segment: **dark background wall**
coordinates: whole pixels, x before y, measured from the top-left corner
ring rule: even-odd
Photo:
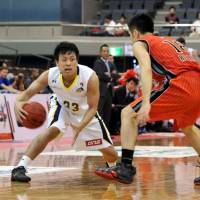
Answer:
[[[82,0],[61,0],[61,21],[64,21],[74,23],[81,23],[82,19]]]
[[[0,0],[0,22],[6,22],[27,21],[65,21],[73,23],[81,23],[82,12],[81,11],[82,4],[82,0]]]

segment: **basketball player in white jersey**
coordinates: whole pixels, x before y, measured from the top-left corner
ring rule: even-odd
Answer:
[[[68,125],[72,126],[74,137],[72,146],[77,150],[94,149],[99,149],[102,153],[104,158],[108,165],[113,166],[117,158],[117,154],[112,145],[112,142],[109,134],[102,120],[99,116],[97,112],[99,97],[99,83],[98,78],[94,71],[88,67],[78,64],[79,51],[75,44],[67,42],[61,42],[55,49],[54,56],[57,66],[50,69],[41,74],[39,78],[35,81],[23,92],[18,95],[15,105],[15,111],[17,119],[20,123],[27,114],[22,108],[25,103],[34,95],[38,93],[48,85],[53,90],[54,94],[51,98],[49,115],[48,116],[48,128],[35,138],[28,147],[25,153],[19,162],[16,168],[12,169],[11,181],[28,182],[32,179],[26,175],[27,167],[31,160],[35,159],[44,149],[48,143],[58,136],[61,132],[65,133]]]

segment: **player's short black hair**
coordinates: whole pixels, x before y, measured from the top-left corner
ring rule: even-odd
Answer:
[[[54,51],[54,58],[57,62],[59,58],[60,53],[61,54],[64,54],[68,52],[72,52],[75,53],[77,60],[79,59],[79,52],[78,48],[74,43],[68,42],[62,42],[60,43],[56,46],[56,47]]]
[[[130,21],[128,25],[129,27],[129,29],[132,33],[133,29],[137,29],[139,32],[143,34],[148,32],[153,33],[154,31],[154,24],[152,18],[146,14],[139,14],[135,16],[130,20]]]

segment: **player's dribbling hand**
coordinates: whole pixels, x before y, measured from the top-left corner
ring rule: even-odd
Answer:
[[[14,109],[17,121],[21,123],[22,123],[23,119],[25,119],[27,114],[29,114],[23,109],[23,105],[27,102],[22,102],[16,101],[14,107]]]
[[[149,119],[149,115],[151,106],[150,103],[145,103],[147,104],[143,104],[140,109],[137,113],[137,119],[138,123],[140,126],[144,126],[148,120]]]
[[[76,141],[77,138],[80,132],[79,127],[76,126],[72,124],[69,125],[72,127],[74,138],[73,136],[72,147]]]

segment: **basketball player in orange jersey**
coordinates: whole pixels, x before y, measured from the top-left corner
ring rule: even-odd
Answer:
[[[189,53],[182,44],[171,38],[154,36],[153,34],[154,26],[152,19],[148,15],[142,14],[133,17],[129,24],[129,29],[133,45],[133,52],[139,63],[141,70],[142,97],[136,100],[122,110],[121,119],[122,120],[121,131],[122,155],[121,162],[115,166],[108,169],[104,168],[100,168],[96,170],[96,174],[103,177],[116,180],[125,183],[131,183],[136,172],[136,168],[132,164],[134,150],[138,133],[137,129],[138,125],[142,125],[149,121],[154,121],[171,119],[175,119],[178,127],[181,128],[187,137],[190,143],[200,156],[200,131],[197,127],[193,125],[198,117],[200,116],[200,67],[194,59],[190,57]],[[155,73],[165,77],[165,80],[161,89],[152,92],[152,81]],[[195,183],[197,183],[198,179],[195,179]]]
[[[16,167],[12,171],[11,181],[28,182],[32,179],[26,175],[26,171],[28,164],[42,152],[49,142],[56,138],[61,133],[59,132],[65,133],[68,125],[71,125],[74,134],[73,147],[78,150],[97,149],[102,153],[105,160],[109,166],[115,165],[115,161],[117,160],[117,154],[113,147],[111,139],[107,129],[103,121],[97,112],[99,96],[99,81],[97,75],[93,70],[86,66],[79,64],[78,65],[79,51],[75,44],[68,42],[63,42],[58,44],[54,52],[54,57],[57,65],[44,72],[24,91],[17,97],[15,104],[15,111],[17,119],[20,123],[27,114],[23,109],[23,105],[34,95],[38,93],[49,85],[49,86],[55,94],[50,99],[50,108],[48,116],[48,127],[32,141]]]

